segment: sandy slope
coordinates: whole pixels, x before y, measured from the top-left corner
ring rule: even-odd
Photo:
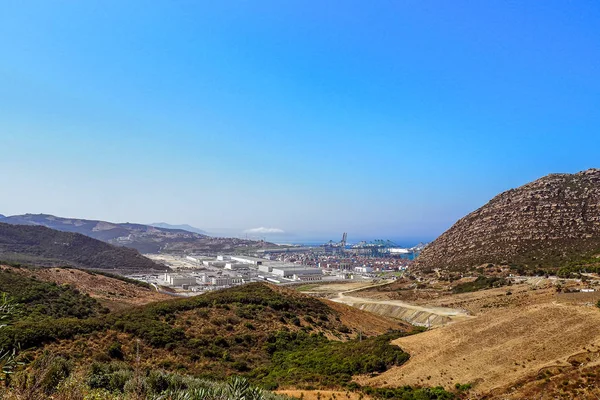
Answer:
[[[398,300],[386,300],[370,299],[362,297],[357,297],[349,296],[344,293],[339,293],[337,297],[331,300],[341,303],[350,305],[354,307],[374,313],[403,320],[413,324],[428,327],[442,325],[464,319],[470,318],[467,312],[463,310],[444,307],[436,307],[424,306],[412,304]]]
[[[448,388],[457,383],[475,383],[473,394],[484,394],[495,388],[503,388],[529,376],[535,376],[542,368],[555,365],[571,366],[567,361],[572,355],[587,351],[596,352],[600,349],[600,312],[596,307],[558,304],[554,301],[492,310],[475,318],[454,323],[417,335],[398,339],[394,342],[410,354],[412,358],[403,366],[394,368],[377,377],[359,379],[360,383],[379,386],[397,386],[405,384],[440,385]]]

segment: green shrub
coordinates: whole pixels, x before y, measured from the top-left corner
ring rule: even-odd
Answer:
[[[472,292],[485,289],[504,286],[510,283],[503,278],[497,277],[492,277],[478,276],[475,281],[471,282],[467,282],[456,285],[453,290],[453,293],[463,293]]]
[[[307,334],[300,331],[295,333],[291,332],[280,332],[269,337],[265,346],[265,350],[272,355],[272,362],[270,366],[261,371],[256,371],[255,376],[262,376],[263,383],[271,383],[275,382],[281,385],[287,384],[296,386],[304,384],[319,384],[323,386],[337,386],[349,384],[353,375],[385,371],[389,366],[400,365],[408,360],[409,356],[398,347],[388,343],[393,339],[403,335],[399,333],[392,333],[361,341],[355,340],[344,342],[335,342],[327,340],[323,335]]]
[[[118,342],[113,342],[109,347],[107,351],[109,357],[114,359],[123,360],[124,356],[122,349],[122,345]]]

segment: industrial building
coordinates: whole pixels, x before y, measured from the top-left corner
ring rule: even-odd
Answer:
[[[197,281],[195,277],[191,276],[187,276],[175,274],[171,274],[165,273],[164,277],[164,281],[168,284],[173,286],[192,285],[196,285]]]
[[[215,286],[226,286],[243,283],[243,279],[242,278],[234,277],[212,277],[211,280],[211,284]]]
[[[271,273],[272,271],[272,266],[270,265],[260,265],[259,264],[258,269],[260,272],[264,272]]]
[[[299,281],[318,281],[322,280],[323,276],[322,274],[318,274],[302,275],[294,274],[292,279]]]
[[[256,265],[258,266],[263,264],[267,260],[260,258],[243,256],[245,257],[237,256],[231,256],[230,259],[233,260],[237,261],[241,263],[248,264]]]
[[[245,265],[241,263],[239,263],[235,261],[230,261],[225,264],[224,269],[231,270],[235,270],[248,269],[248,265]]]
[[[203,262],[202,260],[202,264],[207,267],[218,267],[222,268],[225,267],[226,263],[225,261],[205,260]]]
[[[273,267],[271,273],[274,275],[280,276],[286,278],[293,278],[294,275],[303,276],[318,275],[322,275],[322,270],[315,268],[309,268],[302,266],[276,266],[278,267]]]

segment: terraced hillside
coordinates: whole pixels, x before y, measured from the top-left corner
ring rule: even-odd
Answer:
[[[531,268],[554,268],[578,261],[583,257],[592,257],[600,252],[600,169],[591,169],[574,174],[552,174],[520,187],[505,192],[495,197],[487,204],[461,219],[422,251],[413,267],[417,270],[428,271],[435,269],[462,271],[487,263],[498,264],[509,264]]]

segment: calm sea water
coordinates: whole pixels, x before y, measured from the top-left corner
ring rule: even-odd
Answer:
[[[328,242],[330,240],[300,239],[283,240],[270,240],[279,244],[289,244],[307,246],[319,246]],[[431,241],[430,239],[408,239],[404,238],[395,240],[386,238],[381,238],[381,240],[389,240],[397,246],[401,248],[409,248],[415,246],[420,243],[427,243]],[[358,243],[364,241],[368,243],[377,239],[368,238],[367,239],[349,240],[346,242],[350,245]],[[339,242],[341,239],[330,239],[334,242]]]

